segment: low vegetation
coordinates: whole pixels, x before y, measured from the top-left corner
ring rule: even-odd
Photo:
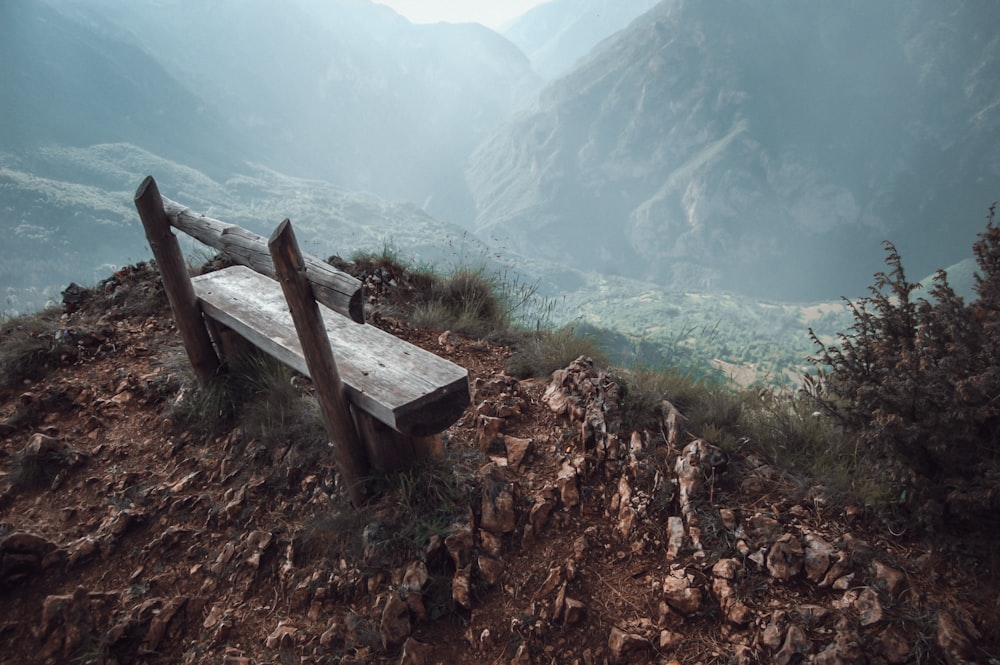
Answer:
[[[804,488],[820,482],[833,493],[889,515],[908,515],[927,526],[946,513],[968,518],[995,509],[1000,502],[993,491],[1000,476],[995,447],[1000,421],[994,400],[1000,392],[1000,375],[996,374],[1000,302],[1000,232],[994,226],[992,209],[988,227],[974,248],[980,268],[976,300],[967,304],[951,290],[942,272],[924,299],[911,297],[919,286],[906,280],[899,254],[888,244],[889,273],[877,275],[872,297],[847,303],[855,324],[832,345],[811,334],[820,354],[811,360],[821,369],[806,378],[804,391],[759,384],[744,388],[703,367],[674,361],[669,350],[632,343],[616,333],[586,325],[525,330],[519,312],[535,293],[520,287],[516,295],[502,278],[464,267],[447,276],[411,268],[394,249],[385,246],[381,253],[357,255],[345,267],[378,288],[390,284],[406,296],[396,305],[415,325],[510,341],[517,347],[506,370],[516,377],[544,377],[584,354],[605,368],[615,361],[632,360],[629,368],[614,369],[624,390],[624,425],[629,428],[653,427],[661,416],[665,398],[687,417],[689,430],[731,451],[744,448],[759,451]]]
[[[535,291],[479,269],[461,268],[446,276],[408,265],[390,245],[377,252],[331,262],[357,276],[379,294],[380,312],[406,317],[415,325],[511,342],[516,348],[506,368],[515,377],[544,377],[584,355],[616,374],[623,389],[624,427],[655,429],[667,400],[685,415],[688,430],[728,450],[751,449],[765,456],[804,487],[817,483],[866,506],[903,515],[913,523],[938,529],[946,516],[964,523],[992,524],[1000,501],[996,491],[1000,477],[1000,371],[1000,233],[991,207],[987,227],[973,248],[978,266],[975,298],[968,302],[953,291],[943,271],[926,292],[907,280],[900,255],[887,243],[887,272],[878,274],[870,296],[846,304],[855,321],[834,343],[812,332],[818,372],[805,378],[804,390],[764,386],[739,387],[715,373],[669,362],[669,354],[634,345],[629,367],[610,367],[623,359],[620,336],[586,325],[551,328],[525,325],[525,311],[533,307]],[[248,461],[269,460],[297,445],[308,446],[325,438],[316,402],[301,390],[292,371],[278,362],[252,355],[234,363],[224,380],[200,385],[192,379],[175,384],[170,414],[177,428],[209,439],[237,428],[246,444]],[[82,348],[101,343],[69,328],[58,310],[9,319],[0,326],[0,387],[15,388],[73,359]],[[459,479],[424,469],[389,478],[386,493],[398,496],[399,514],[387,526],[386,557],[446,526],[464,489]],[[164,311],[166,304],[157,280],[131,280],[118,273],[93,289],[70,290],[67,305],[115,315],[146,315]],[[126,270],[149,271],[148,265]],[[368,538],[380,537],[368,528]]]
[[[108,338],[107,329],[108,322],[125,317],[143,317],[164,313],[167,307],[166,296],[153,264],[141,263],[120,270],[89,289],[71,283],[63,292],[63,308],[50,307],[35,313],[6,319],[0,325],[0,389],[12,389],[43,377],[55,368],[77,361],[81,353],[97,353]],[[86,307],[87,316],[72,324],[64,320],[63,312],[72,312]]]
[[[507,373],[519,378],[538,377],[547,377],[554,371],[564,367],[580,356],[590,357],[597,365],[608,365],[608,357],[598,344],[594,337],[580,333],[572,326],[565,326],[555,329],[541,330],[525,333],[516,341],[517,349],[508,362]]]
[[[21,385],[26,381],[36,380],[63,361],[74,349],[68,336],[60,334],[59,320],[62,312],[55,309],[49,309],[33,314],[9,319],[0,326],[0,388],[13,388]]]
[[[888,272],[878,273],[870,296],[849,304],[855,323],[833,344],[825,344],[813,335],[820,352],[815,361],[822,370],[809,386],[825,412],[834,417],[847,430],[858,434],[865,456],[882,470],[898,491],[899,503],[928,527],[948,523],[987,529],[994,527],[1000,499],[1000,370],[1000,229],[995,224],[996,204],[989,211],[987,227],[972,248],[979,269],[974,280],[976,297],[968,303],[953,290],[944,271],[938,273],[926,297],[913,297],[919,285],[907,280],[900,255],[891,243],[886,243]]]

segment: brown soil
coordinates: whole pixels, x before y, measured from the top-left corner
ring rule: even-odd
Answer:
[[[179,429],[171,420],[171,406],[190,388],[179,338],[163,304],[150,314],[129,315],[104,301],[64,315],[59,328],[86,333],[46,376],[0,393],[0,663],[422,663],[787,662],[999,662],[1000,618],[995,561],[892,534],[862,512],[790,479],[750,451],[723,455],[666,414],[656,432],[621,432],[614,379],[580,363],[544,399],[550,380],[515,381],[503,373],[511,348],[438,331],[414,330],[401,320],[376,316],[373,323],[470,369],[474,404],[445,435],[448,466],[458,469],[465,504],[452,508],[452,526],[421,542],[377,548],[371,535],[408,510],[396,485],[362,511],[350,510],[339,487],[328,446],[287,440],[262,446],[238,428],[211,437]],[[144,272],[103,289],[156,290]],[[440,465],[407,477],[429,487]]]

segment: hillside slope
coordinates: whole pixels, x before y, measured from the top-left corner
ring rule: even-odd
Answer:
[[[825,663],[994,662],[1000,655],[997,576],[960,548],[933,549],[918,539],[885,531],[855,506],[843,506],[819,486],[802,486],[747,447],[728,455],[688,430],[682,415],[665,406],[655,432],[622,430],[619,385],[582,359],[548,379],[517,381],[502,372],[510,348],[417,328],[385,316],[372,318],[387,330],[470,368],[475,404],[446,434],[446,462],[386,479],[382,497],[360,511],[347,507],[322,434],[295,418],[276,430],[213,425],[210,418],[185,425],[178,407],[195,395],[155,272],[141,265],[120,271],[89,292],[74,292],[64,314],[8,323],[0,332],[4,376],[10,377],[13,339],[60,341],[36,360],[34,376],[0,389],[0,626],[4,659],[21,663],[482,663],[705,663],[810,662]],[[286,377],[268,385],[308,411],[309,382]]]
[[[31,153],[42,147],[61,145],[81,148],[96,144],[119,142],[141,145],[147,150],[221,178],[233,172],[244,160],[262,157],[213,105],[205,105],[203,99],[169,72],[156,59],[136,45],[121,40],[99,24],[86,23],[67,15],[64,11],[37,0],[11,0],[0,7],[0,87],[4,92],[0,105],[0,151]]]
[[[521,252],[682,288],[723,289],[774,299],[816,299],[860,292],[881,263],[879,242],[893,239],[918,275],[964,259],[1000,178],[994,147],[1000,130],[1000,14],[991,3],[963,2],[945,7],[935,2],[721,2],[690,0],[660,3],[544,89],[535,105],[507,122],[476,151],[466,174],[478,211],[478,233]]]
[[[476,24],[413,25],[387,7],[363,0],[338,1],[299,0],[278,4],[257,0],[232,0],[194,5],[176,0],[154,3],[124,3],[117,0],[88,0],[52,5],[83,28],[93,30],[95,41],[115,40],[141,51],[185,84],[199,99],[198,107],[212,109],[226,118],[260,163],[293,176],[322,179],[344,188],[370,192],[387,199],[413,201],[449,221],[468,224],[473,217],[461,170],[470,151],[538,85],[527,59],[513,44],[494,32]],[[33,67],[29,59],[19,66],[30,75]],[[113,96],[108,104],[121,103]]]
[[[632,0],[612,2],[608,0],[590,0],[586,2],[566,0],[549,0],[527,11],[503,30],[504,36],[518,46],[530,59],[535,70],[547,80],[557,77],[569,70],[574,63],[593,49],[599,42],[627,26],[633,19],[654,6],[658,0]]]

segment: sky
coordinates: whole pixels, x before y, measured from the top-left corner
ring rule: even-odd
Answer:
[[[414,23],[455,22],[477,22],[499,31],[510,21],[536,5],[541,4],[546,0],[374,0],[380,4],[387,5]]]

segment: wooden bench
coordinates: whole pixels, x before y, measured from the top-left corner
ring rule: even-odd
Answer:
[[[320,304],[327,335],[349,402],[400,433],[417,436],[437,434],[457,420],[469,402],[468,370],[370,325],[357,323]],[[310,375],[300,342],[279,283],[242,266],[236,266],[193,278],[192,285],[204,313],[235,332],[258,348],[306,376]]]
[[[364,480],[372,468],[382,471],[399,468],[425,456],[441,456],[440,432],[456,421],[471,401],[468,370],[363,322],[363,290],[359,281],[300,251],[289,221],[283,221],[269,240],[234,225],[202,216],[160,195],[153,177],[147,177],[136,191],[135,202],[158,267],[188,355],[199,377],[208,381],[220,371],[224,350],[219,325],[313,380],[340,471],[355,505],[367,496]],[[190,279],[172,228],[180,229],[243,264]]]

